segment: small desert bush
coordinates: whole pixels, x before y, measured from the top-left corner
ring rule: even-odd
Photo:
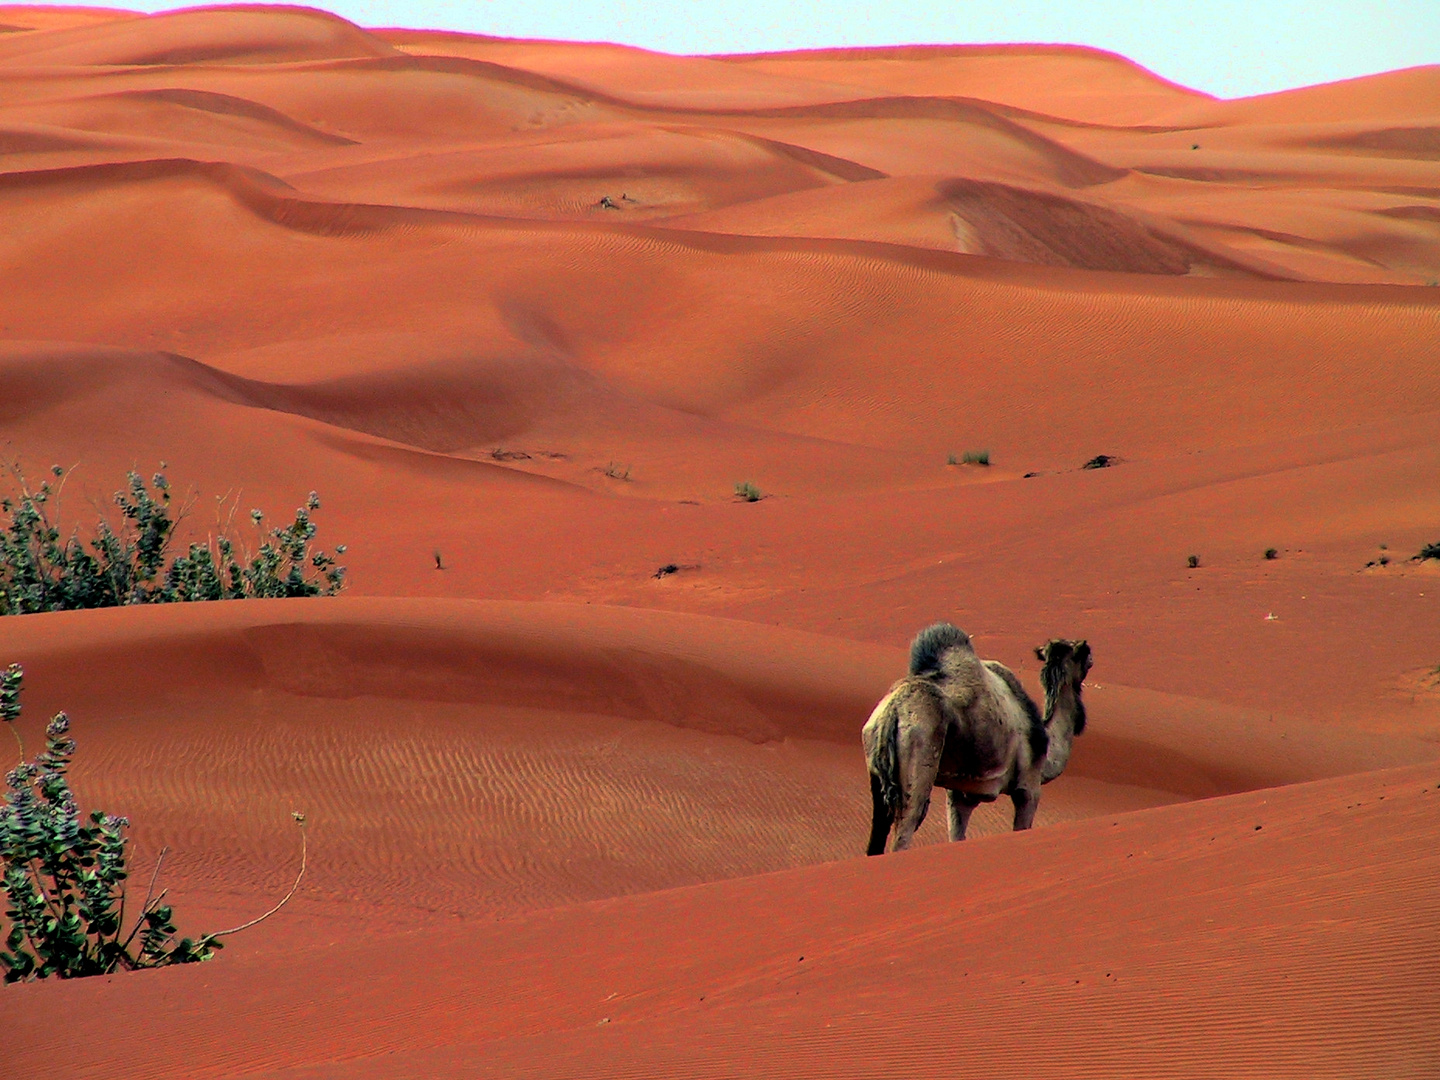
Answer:
[[[1278,549],[1271,547],[1264,550],[1264,559],[1268,561],[1274,560],[1278,558]]]
[[[14,664],[0,676],[0,716],[20,743],[20,763],[6,776],[6,790],[0,812],[0,883],[5,899],[4,923],[9,925],[0,954],[6,982],[52,977],[72,978],[209,960],[223,945],[220,938],[252,926],[278,911],[293,896],[305,871],[304,815],[293,815],[302,828],[301,872],[287,896],[266,914],[235,928],[177,940],[172,907],[163,903],[167,891],[154,892],[165,853],[161,851],[139,910],[127,916],[127,819],[97,810],[82,816],[66,777],[77,746],[69,734],[70,718],[61,711],[47,724],[45,748],[33,761],[27,760],[15,723],[19,716],[23,669]]]
[[[1435,542],[1424,545],[1416,555],[1412,557],[1412,561],[1440,560],[1440,541]]]
[[[749,481],[743,481],[736,484],[734,490],[736,496],[748,502],[754,502],[758,501],[762,498],[762,494],[760,490],[756,485]]]
[[[990,451],[987,449],[965,451],[961,456],[961,464],[973,464],[985,466],[990,466]]]
[[[311,546],[317,530],[311,516],[321,504],[313,491],[290,523],[265,530],[262,511],[250,511],[258,542],[253,552],[231,536],[235,506],[217,534],[173,557],[169,549],[186,508],[175,508],[166,475],[157,472],[148,483],[136,472],[127,473],[127,487],[113,495],[120,519],[117,526],[100,517],[86,540],[75,527],[66,534],[60,521],[59,498],[67,472],[55,465],[48,480],[32,491],[17,467],[11,470],[20,492],[0,501],[0,614],[19,614],[152,603],[272,597],[332,596],[343,588],[345,570],[332,555]]]
[[[1195,554],[1190,554],[1187,558],[1187,566],[1190,568],[1197,568],[1200,564],[1199,556]]]

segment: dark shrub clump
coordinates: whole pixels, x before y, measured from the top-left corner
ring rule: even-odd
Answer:
[[[317,528],[311,517],[321,504],[313,491],[290,523],[264,530],[262,511],[252,510],[250,516],[259,537],[253,553],[229,535],[230,522],[203,543],[191,543],[185,553],[172,556],[169,549],[184,511],[175,509],[166,475],[157,472],[148,484],[136,472],[127,473],[127,487],[113,496],[121,518],[116,526],[102,517],[83,541],[78,529],[62,532],[57,501],[67,471],[56,465],[51,471],[57,485],[47,480],[32,492],[18,469],[12,469],[20,494],[0,500],[0,614],[18,614],[154,603],[252,598],[333,595],[343,589],[345,570],[333,555],[311,547]]]
[[[5,898],[4,923],[9,924],[0,954],[6,982],[52,977],[72,978],[209,960],[223,945],[219,938],[247,928],[274,914],[293,896],[306,869],[303,831],[300,872],[289,892],[270,912],[235,928],[177,940],[172,906],[163,903],[167,891],[153,892],[166,851],[160,853],[143,901],[126,916],[128,819],[96,810],[82,816],[66,777],[76,748],[67,714],[58,712],[47,724],[45,749],[32,761],[26,760],[22,741],[14,725],[19,716],[23,671],[17,664],[0,673],[0,717],[21,744],[21,763],[8,773],[0,816],[0,886]],[[304,814],[293,815],[303,830]]]

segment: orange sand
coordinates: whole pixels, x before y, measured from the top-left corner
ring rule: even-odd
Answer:
[[[167,844],[166,880],[188,931],[236,922],[268,907],[295,871],[292,808],[310,814],[311,870],[293,904],[200,969],[0,990],[0,1043],[20,1074],[117,1077],[786,1076],[1433,1076],[1440,1065],[1433,994],[1440,755],[1440,571],[1406,559],[1440,530],[1440,182],[1440,67],[1225,103],[1163,81],[1117,56],[1071,47],[909,48],[682,59],[629,48],[360,28],[308,8],[211,8],[168,14],[0,7],[0,436],[29,473],[77,462],[64,505],[87,519],[126,469],[166,467],[177,490],[203,492],[185,527],[204,533],[216,493],[281,514],[318,488],[322,541],[351,544],[347,597],[30,616],[0,621],[0,660],[28,665],[26,739],[59,707],[75,717],[81,799],[133,817],[137,873]],[[857,731],[921,625],[953,619],[1035,686],[1031,646],[1051,636],[1088,637],[1096,651],[1088,730],[1028,836],[1009,836],[1002,806],[976,814],[977,842],[950,847],[934,814],[914,854],[860,861],[869,806]],[[44,1026],[60,1011],[93,1034],[57,1068],[44,1050]],[[751,505],[730,494],[745,479],[767,495]],[[991,467],[945,463],[985,447]]]

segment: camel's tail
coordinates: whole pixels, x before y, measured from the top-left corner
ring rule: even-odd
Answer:
[[[889,834],[900,807],[902,793],[900,784],[898,742],[899,710],[894,700],[887,700],[880,708],[873,732],[873,740],[867,754],[873,805],[872,830],[866,855],[879,855],[884,853]]]

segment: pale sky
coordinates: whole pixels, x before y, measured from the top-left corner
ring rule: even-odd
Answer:
[[[333,0],[328,9],[362,25],[452,29],[504,36],[611,41],[674,53],[750,52],[813,47],[923,43],[1060,42],[1090,45],[1121,53],[1169,79],[1223,97],[1238,97],[1440,61],[1440,0],[961,0],[863,4],[848,0],[454,0]],[[179,5],[111,0],[115,5],[154,12]]]

